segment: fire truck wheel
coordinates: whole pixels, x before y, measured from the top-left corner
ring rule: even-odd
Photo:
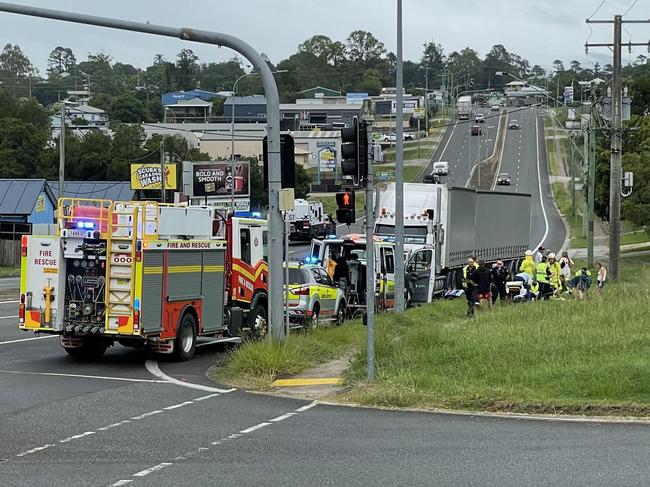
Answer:
[[[259,302],[255,306],[250,316],[251,324],[250,329],[251,335],[253,339],[261,339],[265,337],[268,330],[267,310],[263,303]]]
[[[185,313],[182,318],[177,333],[174,345],[174,353],[177,360],[183,361],[187,361],[192,359],[195,352],[197,335],[196,328],[196,322],[193,315],[189,313]]]
[[[86,359],[98,359],[105,353],[108,347],[108,343],[100,340],[90,339],[86,338],[80,347],[63,347],[68,354],[73,357],[78,357]]]

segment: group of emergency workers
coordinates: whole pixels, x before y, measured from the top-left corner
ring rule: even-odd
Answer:
[[[592,282],[591,273],[585,266],[572,274],[572,268],[576,265],[565,250],[559,260],[555,254],[540,246],[534,255],[531,250],[527,250],[516,274],[513,277],[500,259],[489,268],[484,261],[470,257],[467,264],[463,269],[463,286],[468,306],[467,317],[473,317],[475,307],[487,305],[489,307],[495,304],[497,299],[505,300],[508,295],[508,283],[516,283],[517,294],[510,297],[515,301],[547,300],[553,297],[559,298],[564,293],[570,293],[578,299],[584,299]],[[601,295],[606,279],[606,269],[601,262],[597,262],[597,292]]]

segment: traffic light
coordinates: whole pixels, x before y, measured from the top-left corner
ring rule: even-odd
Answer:
[[[291,188],[295,188],[295,145],[293,137],[288,134],[281,134],[281,189]],[[266,135],[263,140],[263,154],[264,176],[264,189],[268,192],[268,138]]]
[[[367,176],[368,162],[368,148],[367,125],[365,121],[360,121],[354,116],[352,126],[341,129],[342,147],[341,145],[342,167],[342,174],[345,176],[351,176],[355,177],[358,183]]]
[[[350,190],[346,191],[336,193],[336,200],[338,208],[336,213],[337,221],[340,223],[352,224],[356,222],[355,207],[355,192]]]

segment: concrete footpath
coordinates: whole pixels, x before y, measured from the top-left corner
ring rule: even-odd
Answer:
[[[333,396],[344,390],[343,383],[342,374],[349,364],[350,360],[350,355],[331,361],[306,370],[304,372],[283,378],[276,379],[272,384],[272,392],[280,395],[298,398],[323,400]]]

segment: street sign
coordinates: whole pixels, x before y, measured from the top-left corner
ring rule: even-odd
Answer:
[[[386,178],[386,179],[395,177],[393,172],[376,172],[375,175],[376,177],[381,178]]]
[[[373,133],[372,137],[374,141],[375,140],[380,140],[381,138],[381,134],[379,133]]]

